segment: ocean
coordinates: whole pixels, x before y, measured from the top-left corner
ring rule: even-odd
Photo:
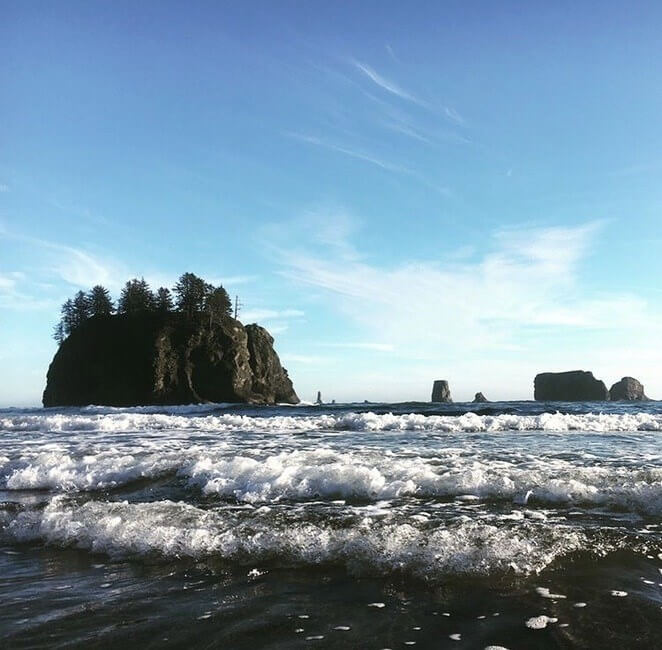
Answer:
[[[662,640],[662,403],[564,403],[507,402],[484,404],[360,404],[266,407],[215,405],[179,407],[28,409],[0,409],[0,645],[9,648],[220,648],[228,649],[353,648],[382,650],[388,648],[660,648]]]

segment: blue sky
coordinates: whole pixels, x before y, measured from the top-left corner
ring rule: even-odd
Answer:
[[[661,294],[662,52],[662,4],[651,2],[304,2],[1,2],[0,9],[0,405],[38,404],[55,344],[50,337],[62,302],[80,288],[103,282],[116,294],[126,278],[142,275],[155,286],[170,284],[185,270],[222,283],[245,304],[242,320],[266,325],[302,399],[311,400],[319,388],[328,400],[428,400],[434,378],[448,378],[457,400],[481,390],[490,398],[531,398],[535,372],[585,367],[610,384],[626,374],[639,377],[653,397],[662,397]]]

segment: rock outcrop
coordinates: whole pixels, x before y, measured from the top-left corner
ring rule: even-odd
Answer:
[[[486,403],[490,401],[484,396],[485,395],[481,392],[477,392],[473,400],[473,403]]]
[[[620,381],[614,384],[609,391],[611,400],[616,401],[648,401],[649,399],[645,394],[643,385],[636,379],[631,377],[623,377]]]
[[[90,318],[62,342],[49,367],[43,399],[44,406],[76,406],[92,404],[118,406],[199,403],[204,402],[299,403],[292,384],[273,347],[273,338],[266,330],[255,324],[244,327],[239,321],[226,316],[211,325],[202,318],[190,319],[179,313],[160,314],[145,312]]]
[[[569,371],[558,373],[543,373],[536,376],[534,382],[534,398],[538,401],[604,401],[610,399],[609,393],[604,382],[595,378],[592,372],[582,371]]]
[[[449,385],[447,380],[435,380],[433,384],[432,394],[431,399],[432,402],[443,402],[448,403],[452,402],[452,400]]]

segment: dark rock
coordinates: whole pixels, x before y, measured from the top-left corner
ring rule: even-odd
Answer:
[[[432,402],[444,402],[448,403],[452,402],[452,400],[449,385],[447,380],[434,380],[433,387],[431,399]]]
[[[179,313],[161,314],[148,312],[89,318],[62,343],[49,367],[43,399],[44,406],[74,406],[92,404],[119,406],[212,402],[295,403],[299,401],[286,370],[282,368],[269,333],[257,325],[244,326],[237,320],[226,316],[212,326],[204,319],[190,319]]]
[[[609,400],[609,393],[604,382],[595,378],[591,372],[583,371],[570,371],[558,373],[543,373],[536,376],[534,382],[534,399],[540,401],[602,401]]]
[[[490,401],[484,396],[485,395],[481,392],[477,392],[479,393],[476,393],[474,399],[473,398],[473,403],[486,403]]]
[[[648,401],[649,399],[645,394],[643,385],[636,379],[631,377],[623,377],[621,380],[613,385],[610,390],[610,399],[616,401]]]

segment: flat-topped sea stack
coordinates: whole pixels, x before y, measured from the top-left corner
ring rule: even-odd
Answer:
[[[631,377],[623,377],[621,380],[613,385],[610,390],[610,397],[612,401],[648,401],[649,399],[645,394],[643,385],[636,379]]]
[[[433,384],[432,394],[431,399],[432,402],[443,403],[451,403],[452,401],[449,385],[447,380],[435,380]]]
[[[591,372],[578,370],[558,373],[549,372],[536,375],[534,382],[534,398],[538,401],[605,401],[610,399],[609,391],[603,381],[596,379]]]
[[[300,402],[290,380],[273,347],[273,338],[265,329],[255,324],[245,326],[227,315],[211,323],[202,318],[190,319],[179,313],[136,313],[92,317],[83,323],[62,342],[49,367],[43,399],[44,406],[78,406],[91,404],[118,406],[181,404],[212,402],[233,402],[267,404]]]

